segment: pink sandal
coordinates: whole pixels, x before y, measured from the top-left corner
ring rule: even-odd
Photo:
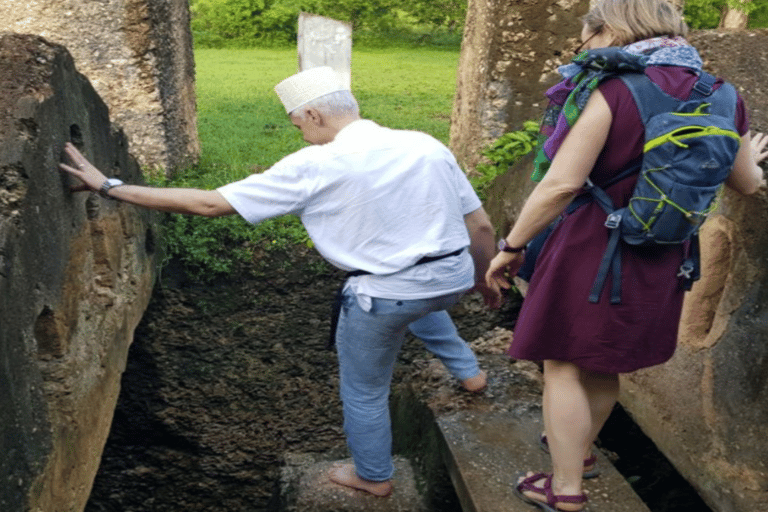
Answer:
[[[585,504],[588,500],[587,496],[583,493],[579,495],[555,495],[552,489],[552,474],[538,473],[525,478],[516,485],[515,492],[518,497],[525,502],[534,505],[543,510],[549,512],[570,512],[558,507],[558,504],[563,504],[567,503],[576,505]],[[547,501],[543,502],[527,496],[523,492],[530,491],[545,496]],[[534,483],[544,478],[544,487],[539,487]],[[583,507],[577,510],[583,510]]]

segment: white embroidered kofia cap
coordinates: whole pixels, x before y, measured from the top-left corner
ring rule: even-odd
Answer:
[[[342,90],[349,90],[338,73],[328,66],[322,66],[309,69],[298,73],[284,80],[275,86],[275,90],[286,110],[289,114],[294,110],[311,101],[328,94]]]

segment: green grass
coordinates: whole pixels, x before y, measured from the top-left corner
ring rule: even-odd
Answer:
[[[305,145],[298,130],[292,126],[273,90],[274,85],[297,71],[296,50],[269,49],[235,50],[205,49],[196,51],[198,112],[198,127],[202,148],[201,167],[229,168],[222,175],[225,183],[254,165],[268,167],[284,156],[297,150]],[[354,52],[352,59],[353,91],[359,102],[362,116],[389,127],[425,131],[447,144],[454,91],[458,51],[383,49]]]
[[[155,184],[211,189],[245,177],[255,171],[267,169],[281,158],[305,146],[301,134],[290,122],[273,89],[274,85],[297,71],[296,49],[197,49],[196,54],[196,88],[198,104],[198,129],[202,150],[200,162],[195,168],[182,172],[173,180]],[[447,144],[459,51],[396,48],[355,50],[352,57],[352,89],[360,104],[362,116],[388,127],[424,131]],[[284,249],[292,244],[310,242],[297,219],[290,217],[265,222],[256,227],[250,226],[237,216],[219,219],[184,218],[174,215],[169,217],[165,232],[168,257],[179,258],[193,278],[202,281],[230,272],[236,263],[259,264],[250,260],[253,247],[270,250],[276,248]]]

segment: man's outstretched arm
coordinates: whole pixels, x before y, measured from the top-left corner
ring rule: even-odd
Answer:
[[[136,205],[155,210],[175,213],[216,217],[235,214],[235,210],[218,191],[186,188],[158,188],[126,184],[108,189],[107,195],[112,198]],[[60,163],[59,168],[81,181],[81,185],[72,188],[72,192],[88,190],[99,192],[107,177],[87,160],[77,149],[74,145],[67,143],[64,150],[70,164]]]

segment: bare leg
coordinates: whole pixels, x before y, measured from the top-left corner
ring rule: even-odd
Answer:
[[[614,374],[602,374],[583,370],[571,363],[549,360],[544,363],[545,384],[543,402],[544,418],[553,464],[554,475],[553,486],[556,494],[581,494],[583,460],[590,455],[592,444],[609,415],[618,396],[619,383],[618,376]]]
[[[592,426],[590,436],[593,443],[597,438],[598,434],[610,415],[618,399],[619,391],[619,376],[616,374],[607,374],[592,372],[580,369],[580,378],[588,399]],[[592,448],[590,444],[584,456],[585,460],[592,455]],[[542,432],[543,437],[547,432]]]
[[[605,374],[592,372],[581,370],[581,380],[589,398],[592,427],[590,433],[590,438],[594,441],[610,415],[618,399],[619,391],[619,376],[616,374]]]
[[[582,484],[583,462],[585,454],[590,452],[592,440],[590,436],[592,424],[590,403],[580,378],[580,369],[572,363],[548,360],[544,364],[545,382],[543,400],[543,414],[553,466],[553,489],[556,494],[576,495],[582,493]]]
[[[391,494],[393,487],[390,480],[380,482],[376,482],[363,479],[357,475],[354,464],[344,464],[342,465],[335,465],[329,472],[329,479],[335,483],[348,487],[364,491],[379,497],[385,497]]]
[[[618,396],[619,382],[617,375],[596,373],[583,370],[572,363],[548,360],[544,364],[545,383],[543,401],[543,415],[553,467],[552,489],[555,494],[577,496],[582,494],[583,460],[591,452],[591,446],[599,431],[607,419]],[[584,503],[558,503],[558,508],[565,511],[578,511],[584,508]],[[528,498],[546,502],[546,498],[543,494],[532,491],[523,491]],[[539,487],[543,485],[544,479],[533,483]]]

